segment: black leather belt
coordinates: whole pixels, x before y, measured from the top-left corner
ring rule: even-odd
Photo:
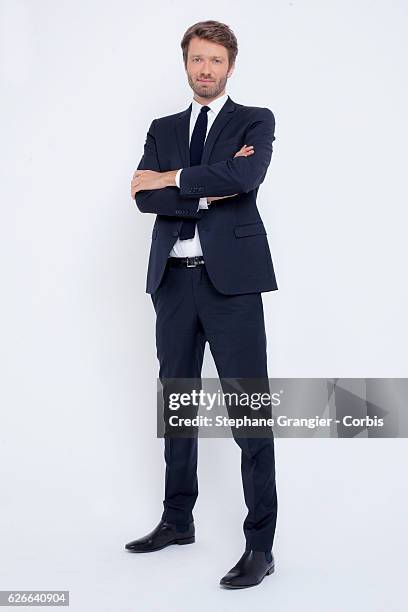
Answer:
[[[204,265],[204,260],[203,256],[195,256],[193,257],[169,257],[168,262],[169,266],[174,267],[185,267],[189,268],[191,267],[195,267],[199,265]]]

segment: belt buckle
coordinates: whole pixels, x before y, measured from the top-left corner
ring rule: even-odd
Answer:
[[[189,268],[196,267],[198,263],[194,262],[194,258],[191,258],[187,257],[187,267]],[[190,264],[189,261],[192,260],[193,260],[193,263]]]

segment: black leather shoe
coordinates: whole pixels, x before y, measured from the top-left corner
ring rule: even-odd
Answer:
[[[258,551],[246,550],[238,562],[220,581],[220,585],[229,588],[244,588],[258,585],[266,575],[271,575],[274,571],[274,558],[272,554],[272,560],[268,562],[264,551]]]
[[[151,552],[159,550],[173,544],[177,544],[181,545],[188,544],[195,542],[195,533],[194,522],[191,522],[187,531],[177,531],[176,526],[165,521],[161,520],[160,522],[154,530],[142,538],[135,540],[126,544],[125,548],[131,552],[135,552],[139,553],[146,552]]]

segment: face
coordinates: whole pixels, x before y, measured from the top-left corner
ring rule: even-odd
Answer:
[[[228,67],[228,51],[224,46],[210,41],[194,37],[189,44],[186,69],[189,84],[193,91],[197,100],[204,103],[218,97],[224,93],[228,77],[232,74],[234,66]]]

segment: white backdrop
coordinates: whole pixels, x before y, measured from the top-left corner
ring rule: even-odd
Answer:
[[[408,9],[404,0],[225,1],[207,0],[205,5],[183,1],[132,2],[128,0],[0,0],[1,112],[1,374],[1,476],[2,480],[0,589],[70,589],[73,610],[206,609],[211,605],[225,609],[270,604],[272,609],[403,610],[401,555],[406,556],[406,488],[397,471],[406,461],[406,440],[276,440],[279,511],[275,551],[278,572],[259,587],[233,597],[217,587],[218,580],[237,560],[243,549],[242,522],[245,512],[240,483],[238,447],[230,440],[200,440],[200,495],[196,511],[197,544],[143,556],[125,554],[123,544],[151,530],[160,518],[163,488],[162,441],[155,439],[155,383],[158,370],[154,341],[154,310],[144,287],[153,215],[141,215],[129,195],[131,176],[141,156],[150,120],[188,108],[192,95],[183,68],[180,42],[186,27],[202,19],[216,19],[231,25],[240,44],[236,68],[226,90],[237,103],[270,107],[277,121],[272,164],[257,199],[267,229],[280,291],[264,294],[270,377],[407,377],[406,158],[408,96],[406,73]],[[217,376],[210,353],[206,354],[203,375]]]

